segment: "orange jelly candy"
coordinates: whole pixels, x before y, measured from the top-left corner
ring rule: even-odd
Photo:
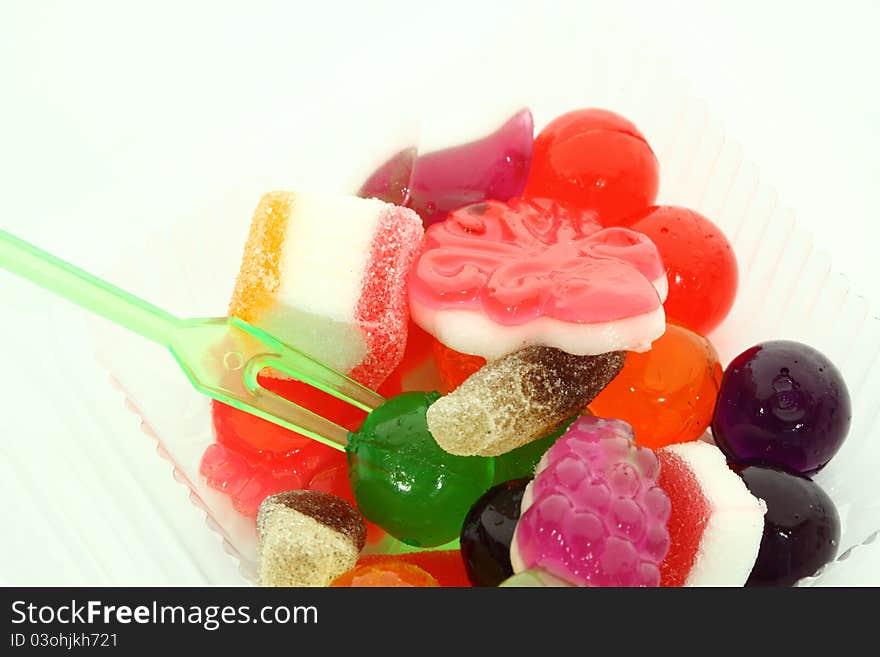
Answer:
[[[467,378],[486,364],[486,360],[479,356],[464,354],[450,348],[434,338],[433,347],[434,357],[440,378],[447,392],[452,392]]]
[[[651,350],[643,353],[627,352],[624,368],[591,403],[588,409],[598,417],[622,419],[633,426],[637,443],[655,449],[670,444],[690,441],[699,438],[710,424],[722,373],[716,350],[707,339],[687,329],[668,323],[664,335],[654,342]]]
[[[389,559],[373,563],[359,565],[336,578],[329,586],[334,587],[439,587],[438,580],[421,568],[413,564],[397,560]]]

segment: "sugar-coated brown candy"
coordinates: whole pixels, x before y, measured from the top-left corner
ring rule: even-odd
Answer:
[[[348,501],[333,495],[316,491],[294,490],[267,497],[261,504],[256,518],[259,537],[258,572],[260,584],[264,586],[287,586],[291,587],[326,586],[336,577],[354,567],[366,538],[366,525],[358,512]]]
[[[454,391],[435,402],[427,411],[427,424],[436,442],[449,453],[465,456],[498,456],[552,433],[573,416],[581,412],[594,397],[616,376],[623,366],[625,357],[624,352],[611,352],[595,356],[576,356],[552,347],[537,346],[526,348],[487,364],[468,378]]]

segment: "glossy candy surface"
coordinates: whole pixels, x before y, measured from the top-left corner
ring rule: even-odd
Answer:
[[[468,576],[474,586],[496,586],[514,573],[510,561],[510,546],[517,521],[520,515],[520,506],[524,490],[530,479],[519,479],[500,484],[487,491],[474,505],[465,518],[460,539],[461,550]]]
[[[604,226],[623,225],[625,220],[634,213],[653,204],[658,191],[659,169],[657,159],[641,132],[630,121],[615,113],[600,109],[582,109],[563,114],[549,123],[535,139],[532,166],[525,192],[526,196],[552,198],[576,208],[597,211]]]
[[[666,270],[669,290],[664,306],[668,322],[686,327],[702,335],[707,335],[721,323],[733,306],[738,285],[738,267],[732,246],[719,228],[707,218],[692,210],[671,206],[656,206],[636,215],[629,228],[649,236],[659,251]]]
[[[668,323],[664,335],[654,342],[651,350],[644,353],[627,352],[624,368],[589,405],[590,411],[597,416],[621,419],[632,425],[638,444],[656,448],[669,444],[698,439],[710,424],[722,373],[717,353],[708,340],[687,329]]]
[[[769,468],[751,466],[743,469],[740,474],[752,494],[766,501],[767,511],[764,521],[764,531],[756,562],[746,586],[790,586],[802,578],[814,575],[817,570],[835,557],[839,546],[840,534],[840,519],[833,501],[817,484],[808,478]]]
[[[660,582],[659,565],[669,548],[669,536],[666,526],[670,511],[669,498],[656,482],[661,467],[653,450],[632,444],[632,429],[623,421],[581,416],[541,459],[534,479],[524,493],[521,516],[516,526],[511,549],[511,562],[515,572],[538,568],[580,586],[658,586]]]
[[[429,227],[408,279],[409,302],[412,319],[445,345],[460,352],[495,360],[530,345],[554,347],[575,355],[596,355],[624,349],[643,350],[664,331],[662,303],[666,296],[667,279],[657,249],[646,236],[625,228],[602,228],[592,212],[572,210],[553,200],[516,198],[504,203],[493,200],[456,209],[446,220]]]
[[[808,345],[791,341],[770,341],[752,347],[735,358],[727,368],[722,381],[712,425],[715,441],[731,461],[769,465],[802,474],[811,474],[822,468],[840,448],[848,432],[851,419],[851,403],[847,387],[839,371],[828,358]]]
[[[454,209],[467,204],[490,199],[505,200],[520,194],[525,186],[531,163],[533,139],[533,118],[528,108],[519,111],[495,131],[479,139],[416,156],[414,148],[401,151],[376,170],[364,184],[358,194],[364,197],[374,196],[386,201],[406,206],[416,211],[422,218],[425,226],[441,221]]]
[[[458,536],[465,516],[473,504],[492,484],[494,473],[494,462],[491,458],[455,456],[441,450],[428,430],[425,415],[428,407],[440,397],[438,393],[409,392],[391,398],[372,412],[357,431],[351,434],[347,449],[350,479],[358,506],[365,517],[402,542],[412,545],[430,547],[444,544]]]

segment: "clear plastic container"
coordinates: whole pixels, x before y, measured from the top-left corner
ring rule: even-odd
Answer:
[[[702,102],[649,51],[634,48],[630,59],[605,60],[597,50],[585,53],[580,67],[589,74],[579,89],[542,74],[542,66],[572,45],[557,43],[556,48],[511,64],[486,87],[486,77],[476,68],[455,79],[457,94],[443,94],[451,80],[435,81],[435,102],[415,117],[403,86],[388,96],[360,102],[355,111],[335,98],[296,117],[278,117],[254,128],[252,152],[261,158],[231,160],[213,180],[201,175],[199,185],[213,185],[214,204],[181,208],[181,221],[172,229],[126,249],[111,280],[160,306],[182,316],[224,315],[239,265],[252,211],[262,194],[273,189],[318,189],[353,193],[377,164],[401,148],[417,143],[422,153],[480,135],[524,105],[533,109],[537,130],[558,114],[583,106],[606,107],[634,120],[654,148],[661,166],[660,203],[688,206],[715,220],[733,243],[740,267],[740,290],[731,315],[710,337],[725,363],[748,346],[766,339],[798,339],[819,349],[841,368],[853,398],[853,425],[844,447],[816,478],[834,500],[842,517],[842,537],[838,560],[844,561],[874,538],[880,528],[880,440],[880,323],[866,300],[852,293],[846,279],[832,270],[829,258],[817,248],[736,144],[727,139]],[[157,440],[160,453],[175,464],[175,477],[189,488],[191,499],[204,509],[208,523],[222,536],[226,549],[240,561],[242,574],[253,579],[256,544],[254,521],[237,513],[224,495],[207,487],[199,473],[200,456],[213,440],[209,400],[194,392],[171,358],[159,348],[106,323],[97,323],[101,360],[150,435]],[[803,584],[820,583],[835,570],[833,564]],[[327,253],[327,267],[334,266],[333,253]],[[483,90],[481,94],[467,95],[470,88]]]

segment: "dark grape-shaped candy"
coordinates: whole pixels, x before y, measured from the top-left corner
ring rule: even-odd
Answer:
[[[770,468],[751,466],[743,469],[740,474],[752,494],[767,504],[763,534],[756,562],[747,582],[746,586],[790,586],[802,578],[810,576],[836,556],[840,535],[840,521],[835,505],[822,488],[808,478]]]
[[[487,491],[474,505],[466,516],[461,533],[460,544],[467,574],[473,586],[497,586],[513,573],[510,557],[510,546],[517,521],[520,515],[520,508],[524,490],[530,479],[519,479],[500,484]]]
[[[841,446],[849,429],[851,417],[851,405],[848,390],[839,371],[824,355],[809,346],[794,341],[772,341],[756,345],[736,357],[724,372],[713,417],[712,430],[716,442],[730,461],[767,465],[802,474],[812,474],[824,467]]]

